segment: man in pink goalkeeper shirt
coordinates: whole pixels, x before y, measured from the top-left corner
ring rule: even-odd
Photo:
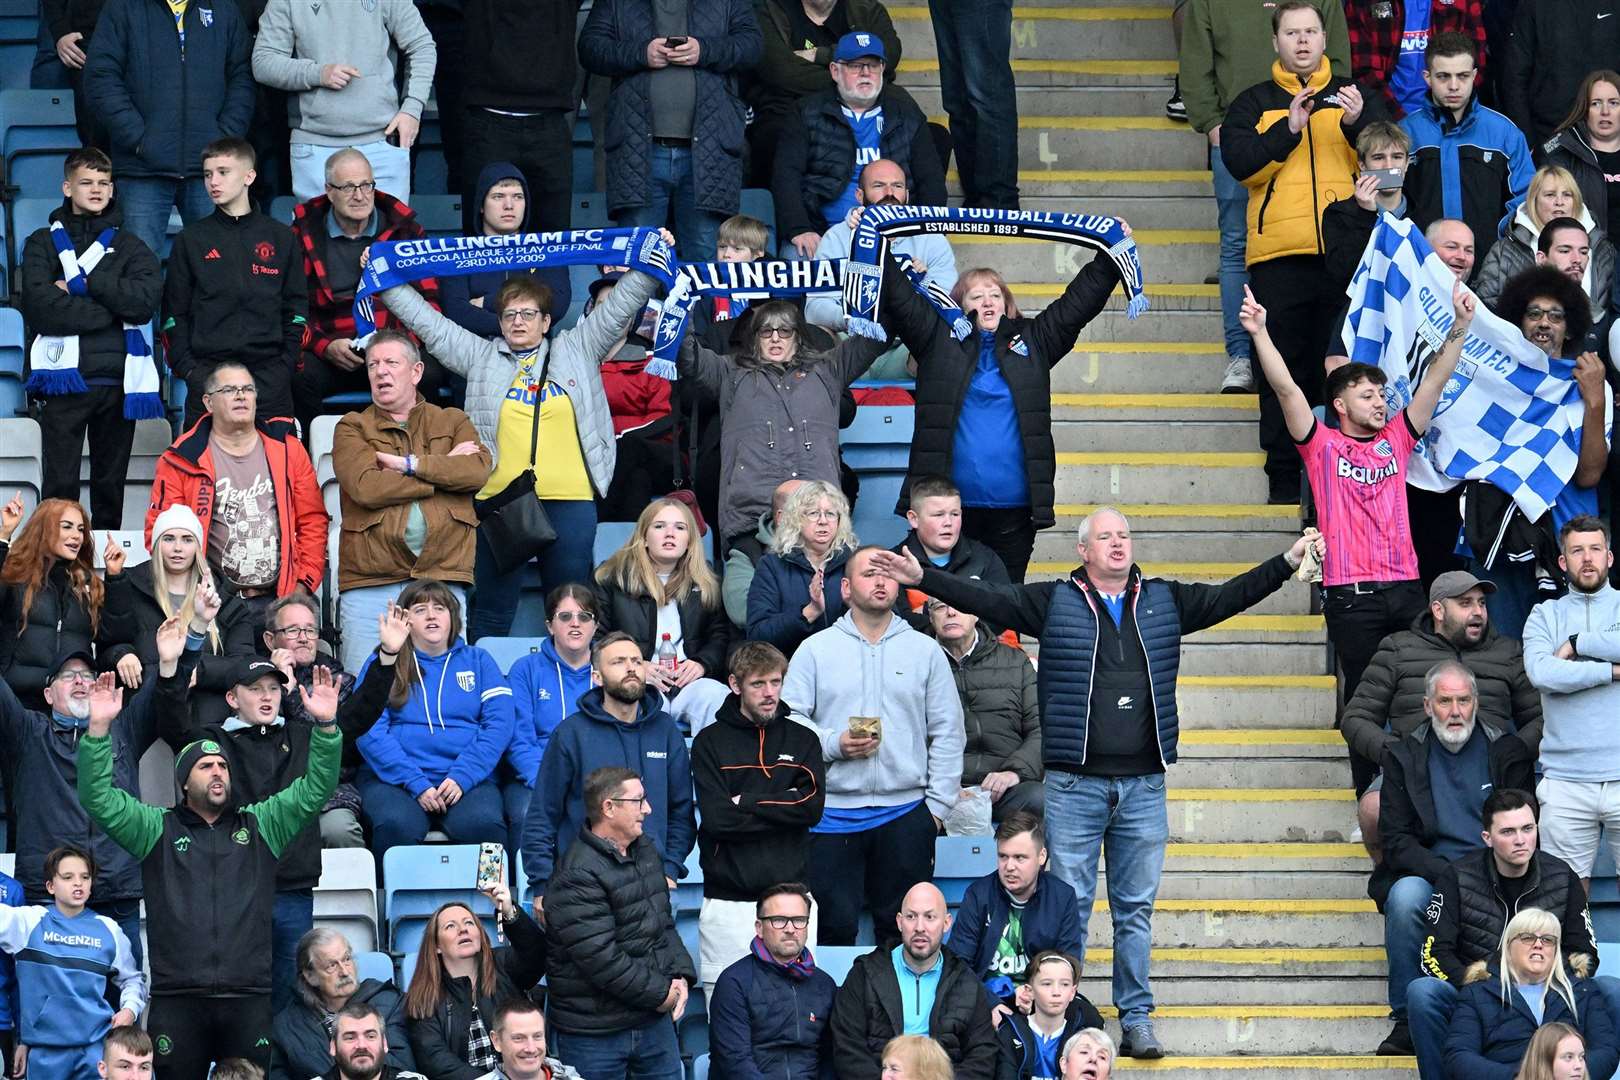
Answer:
[[[1327,407],[1337,413],[1340,426],[1336,432],[1316,420],[1309,402],[1292,377],[1266,330],[1266,311],[1246,288],[1239,319],[1254,341],[1257,358],[1278,399],[1287,428],[1304,461],[1325,542],[1323,566],[1324,611],[1329,639],[1334,645],[1342,673],[1343,700],[1348,702],[1379,643],[1387,634],[1407,628],[1425,608],[1407,509],[1405,474],[1409,456],[1427,429],[1444,387],[1454,370],[1475,311],[1476,297],[1458,282],[1453,291],[1454,322],[1406,408],[1389,417],[1383,390],[1387,375],[1375,366],[1351,362],[1329,373],[1324,392]],[[1375,770],[1377,763],[1356,761],[1352,752],[1352,769]]]

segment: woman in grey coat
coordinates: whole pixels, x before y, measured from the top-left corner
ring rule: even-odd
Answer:
[[[381,292],[380,299],[443,365],[467,380],[466,408],[482,443],[494,453],[495,466],[478,499],[497,495],[527,468],[534,467],[537,491],[558,538],[538,559],[542,595],[561,584],[591,582],[597,498],[606,493],[616,462],[615,432],[600,373],[600,363],[659,288],[656,278],[630,270],[591,312],[551,342],[545,337],[553,319],[549,288],[531,276],[513,277],[498,292],[492,306],[500,322],[501,338],[490,340],[466,330],[432,308],[413,287],[402,285]],[[521,592],[523,567],[501,574],[482,528],[476,546],[473,610],[468,626],[468,640],[509,634]],[[541,411],[536,451],[530,454],[536,398]],[[537,385],[544,370],[545,389]]]

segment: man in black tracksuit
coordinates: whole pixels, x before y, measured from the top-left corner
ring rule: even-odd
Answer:
[[[154,992],[147,1026],[156,1043],[159,1080],[204,1080],[212,1060],[244,1056],[264,1068],[269,1061],[271,924],[278,859],[320,811],[335,787],[343,742],[336,726],[337,692],[331,680],[318,679],[304,701],[315,728],[310,738],[308,772],[269,799],[241,807],[232,799],[230,767],[222,744],[210,738],[193,742],[176,757],[175,777],[183,798],[172,811],[146,805],[113,785],[113,750],[107,733],[123,696],[108,674],[91,693],[89,727],[78,748],[77,793],[91,819],[141,862],[148,916],[147,929]],[[201,634],[193,634],[183,642],[191,651],[200,648]],[[160,668],[174,666],[180,651],[175,648]],[[160,630],[160,658],[167,652]]]
[[[43,339],[32,348],[50,347],[53,339],[78,350],[77,371],[85,386],[77,392],[41,388],[42,498],[79,499],[81,450],[89,435],[91,521],[97,528],[120,529],[126,481],[136,422],[125,417],[126,362],[130,352],[125,325],[144,325],[156,314],[164,283],[158,259],[132,231],[123,228],[122,214],[114,198],[112,163],[101,150],[83,149],[70,154],[64,166],[64,205],[50,214],[50,225],[29,235],[23,251],[19,285],[21,310],[31,329]],[[83,294],[69,289],[54,230],[59,224],[78,259],[105,237],[105,253],[91,269],[81,266]]]
[[[246,365],[256,384],[256,419],[264,420],[295,415],[290,383],[306,335],[307,287],[300,250],[290,228],[255,209],[247,191],[256,176],[254,151],[241,139],[220,139],[203,152],[204,184],[216,207],[212,215],[188,224],[175,240],[165,287],[163,333],[169,366],[188,385],[184,429],[189,429],[204,412],[202,397],[211,368],[226,359]]]
[[[770,885],[805,881],[810,829],[821,819],[825,796],[825,765],[816,731],[791,721],[789,705],[780,696],[787,663],[781,652],[766,642],[749,642],[739,647],[729,660],[731,693],[717,713],[715,722],[701,729],[692,746],[692,772],[700,819],[698,837],[705,895],[700,916],[700,972],[705,986],[712,987],[728,964],[747,955],[754,934],[755,904]]]
[[[168,713],[159,720],[160,733],[177,755],[198,739],[212,739],[224,747],[236,800],[243,804],[267,799],[307,772],[314,723],[301,707],[295,712],[282,701],[289,677],[271,661],[255,657],[240,662],[225,697],[236,713],[220,725],[192,728],[190,711]],[[272,926],[272,1008],[277,1014],[291,1002],[297,984],[296,953],[299,938],[313,926],[313,890],[322,874],[321,835],[318,821],[310,821],[282,852],[276,875],[276,895]],[[393,667],[373,663],[365,679],[338,709],[338,725],[347,746],[354,746],[381,714],[393,683]],[[383,639],[383,645],[397,652],[408,632],[408,626],[401,617],[396,640]],[[340,685],[340,673],[332,672],[330,677]]]

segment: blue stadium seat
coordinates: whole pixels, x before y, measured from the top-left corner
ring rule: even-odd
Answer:
[[[396,977],[393,959],[387,953],[374,951],[358,953],[354,956],[357,972],[357,980],[376,979],[380,981],[392,983]]]
[[[430,237],[458,237],[464,234],[463,215],[463,201],[460,195],[424,195],[414,195],[411,204],[419,222]]]
[[[289,195],[281,195],[272,200],[269,216],[282,223],[290,226],[294,219],[294,211],[298,203],[294,197]]]
[[[861,488],[852,523],[861,542],[889,547],[903,539],[907,531],[906,523],[893,512],[909,463],[910,445],[914,436],[915,406],[865,406],[858,408],[855,421],[839,435],[843,459],[861,478]]]
[[[988,836],[947,837],[937,837],[936,844],[934,882],[944,895],[948,905],[953,909],[960,904],[970,883],[996,870],[996,850],[993,838]]]
[[[60,190],[63,163],[68,153],[80,146],[71,92],[56,90],[6,89],[0,92],[0,141],[3,145],[6,184],[21,190],[24,195],[43,196]],[[26,80],[34,49],[34,41],[29,39],[23,76]],[[52,200],[60,206],[58,194]],[[6,54],[0,52],[0,64]]]
[[[464,903],[481,918],[493,940],[496,933],[493,904],[475,889],[479,850],[478,845],[417,845],[390,848],[384,856],[385,909],[389,948],[395,954],[413,954],[426,930],[427,921],[439,906],[452,901]]]
[[[776,250],[776,227],[773,196],[768,188],[748,188],[741,191],[740,206],[740,213],[756,218],[767,226],[767,236],[766,257],[771,258]]]
[[[606,194],[601,192],[576,191],[573,196],[573,204],[571,212],[571,228],[576,229],[607,227],[613,224],[608,213]]]
[[[544,639],[539,637],[483,637],[478,640],[477,645],[491,654],[504,673],[509,673],[512,666],[522,657],[538,650]]]
[[[62,205],[62,199],[58,198],[20,198],[13,203],[11,209],[11,221],[13,228],[11,236],[11,265],[17,269],[19,274],[22,261],[22,252],[28,236],[38,229],[48,227],[50,214]]]
[[[870,947],[857,945],[843,946],[817,945],[812,948],[812,954],[817,968],[824,971],[840,986],[845,981],[856,958],[871,951]]]
[[[634,522],[598,522],[593,548],[593,563],[599,565],[630,538],[634,530]]]
[[[424,195],[445,195],[449,190],[448,166],[441,146],[424,147],[418,152],[412,178],[412,199],[415,200]]]
[[[414,973],[417,957],[417,953],[413,950],[401,956],[400,965],[400,980],[398,985],[402,992],[408,990]]]
[[[707,1054],[709,1050],[709,1025],[703,991],[693,987],[685,1013],[677,1024],[677,1040],[682,1059],[686,1062],[694,1062],[697,1056]],[[693,951],[692,955],[694,959],[699,955]]]
[[[25,349],[26,339],[21,312],[14,308],[0,308],[0,380],[15,380],[20,382],[25,379],[26,358]]]
[[[678,882],[672,901],[677,911],[690,910],[696,912],[701,908],[703,897],[703,874],[701,866],[699,849],[695,846],[685,859],[686,877]]]
[[[691,1073],[691,1080],[708,1080],[710,1068],[710,1055],[706,1052],[694,1058]]]

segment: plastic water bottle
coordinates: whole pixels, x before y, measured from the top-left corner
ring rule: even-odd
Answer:
[[[666,632],[662,636],[660,643],[655,654],[655,663],[673,674],[679,668],[679,660],[673,643],[671,634]]]

